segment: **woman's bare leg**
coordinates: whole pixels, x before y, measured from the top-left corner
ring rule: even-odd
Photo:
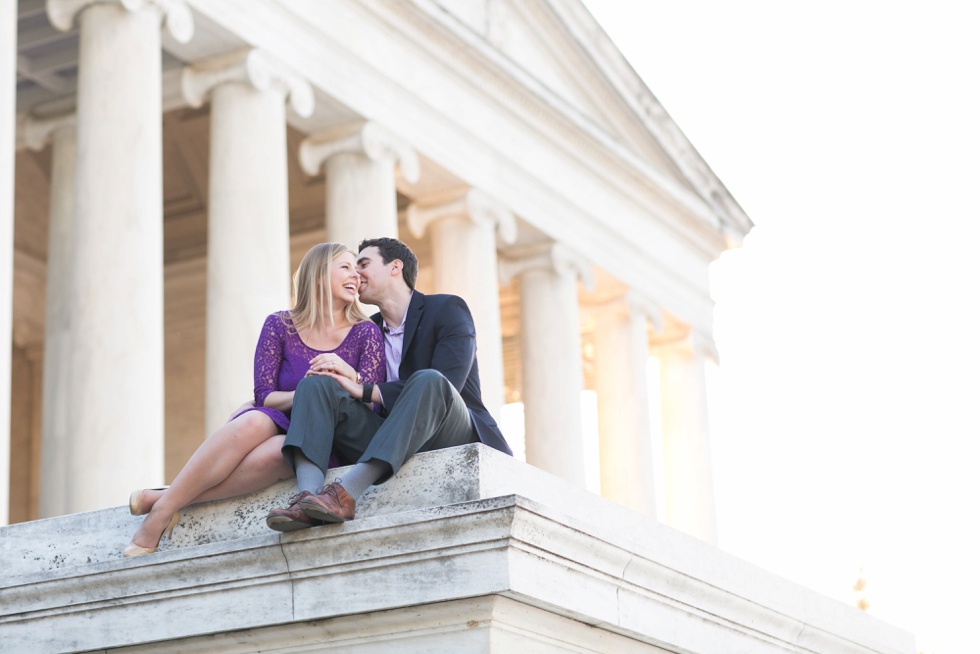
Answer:
[[[225,480],[194,498],[189,504],[193,504],[230,498],[263,489],[279,481],[294,477],[294,472],[282,454],[281,448],[285,438],[283,433],[268,439],[248,453],[236,469]],[[165,491],[161,490],[145,489],[142,496],[143,506],[151,509]]]
[[[282,455],[281,449],[286,435],[280,434],[265,441],[251,451],[225,480],[196,497],[191,503],[220,500],[253,492],[267,487],[277,482],[294,476],[293,470]]]
[[[178,511],[206,491],[224,482],[238,467],[251,451],[275,435],[278,430],[274,422],[267,416],[259,412],[253,411],[241,415],[224,425],[202,443],[175,478],[169,489],[164,491],[134,535],[132,542],[142,547],[156,547],[162,534],[173,514]]]

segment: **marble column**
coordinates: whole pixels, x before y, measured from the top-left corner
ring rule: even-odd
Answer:
[[[596,309],[595,358],[595,376],[597,391],[601,489],[602,495],[649,517],[656,517],[656,480],[646,367],[648,356],[647,322],[651,320],[658,329],[663,329],[663,316],[654,304],[642,298],[633,290],[622,298]]]
[[[421,238],[428,229],[431,236],[434,292],[458,295],[466,300],[473,315],[477,336],[477,354],[483,400],[492,415],[499,420],[504,386],[502,341],[500,318],[499,281],[497,238],[506,244],[513,244],[517,235],[516,219],[510,211],[481,191],[472,189],[459,199],[434,205],[411,205],[407,212],[408,227],[416,238]]]
[[[13,292],[13,235],[16,108],[17,9],[17,2],[4,2],[0,8],[0,80],[5,81],[0,90],[0,525],[6,525],[9,519],[10,430],[12,314]]]
[[[323,166],[326,172],[326,237],[328,241],[341,242],[356,250],[362,238],[398,237],[398,225],[396,186],[396,165],[400,168],[402,177],[412,184],[419,178],[419,165],[417,155],[407,143],[373,122],[366,123],[314,135],[301,142],[299,154],[302,167],[307,174],[316,175]]]
[[[163,482],[163,276],[161,90],[161,23],[166,25],[176,40],[188,40],[193,30],[190,11],[182,2],[157,0],[153,2],[128,1],[48,0],[47,11],[53,26],[65,30],[79,24],[79,48],[75,214],[71,268],[72,287],[68,308],[75,345],[68,360],[70,442],[64,454],[70,463],[64,479],[44,479],[45,491],[64,495],[66,512],[78,512],[122,504],[130,489]]]
[[[712,544],[717,542],[713,482],[709,437],[705,366],[707,357],[713,353],[711,342],[695,333],[677,341],[657,347],[655,353],[660,365],[666,515],[664,521],[669,525]]]
[[[309,84],[259,50],[248,49],[193,64],[184,70],[182,81],[184,96],[193,107],[201,106],[209,97],[211,102],[208,220],[206,366],[205,420],[207,433],[211,433],[226,421],[233,409],[252,397],[254,348],[263,321],[269,313],[288,308],[290,293],[290,259],[287,162],[286,101],[300,116],[310,116],[314,105],[313,92]]]
[[[560,244],[552,244],[543,250],[500,261],[502,281],[507,285],[515,276],[520,278],[521,329],[522,339],[522,393],[524,405],[526,458],[527,462],[584,488],[586,483],[581,402],[583,379],[577,281],[581,278],[587,287],[593,285],[592,271],[586,262]]]
[[[75,113],[71,112],[45,118],[29,117],[24,128],[25,142],[30,149],[39,150],[51,143],[51,162],[44,349],[42,382],[41,451],[41,480],[66,479],[70,462],[66,455],[69,450],[71,434],[68,413],[71,390],[68,384],[68,363],[74,346],[71,339],[69,305],[71,289],[71,260],[73,244],[73,227],[75,210],[76,134]],[[38,511],[41,518],[63,515],[68,512],[68,488],[63,485],[55,485],[39,496]]]

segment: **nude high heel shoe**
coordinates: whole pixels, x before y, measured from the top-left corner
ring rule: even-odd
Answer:
[[[123,552],[123,557],[133,557],[156,552],[159,546],[159,542],[165,537],[170,537],[174,528],[178,523],[181,517],[178,511],[172,517],[167,527],[161,535],[156,547],[151,548],[147,548],[137,545],[132,541]]]
[[[163,491],[170,487],[168,486],[155,488],[134,490],[129,497],[129,508],[131,515],[138,516],[149,512],[149,509],[143,511],[143,495],[147,490],[158,491]]]

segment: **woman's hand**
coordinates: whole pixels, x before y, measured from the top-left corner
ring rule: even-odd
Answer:
[[[350,365],[337,355],[332,353],[326,353],[318,355],[310,360],[310,368],[306,376],[315,374],[320,375],[327,375],[344,377],[354,382],[358,382],[358,373]]]
[[[254,408],[255,404],[254,399],[247,401],[240,406],[231,413],[228,419],[230,420],[245,410],[250,408]]]

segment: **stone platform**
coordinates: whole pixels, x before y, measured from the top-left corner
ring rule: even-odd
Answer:
[[[372,488],[360,502],[357,520],[282,535],[265,528],[264,514],[295,491],[287,482],[248,497],[188,508],[170,541],[156,554],[125,560],[120,554],[139,521],[121,507],[0,528],[0,555],[4,568],[0,591],[0,649],[3,653],[96,651],[157,652],[610,652],[913,654],[911,635],[783,579],[479,444],[418,455],[384,486]]]

